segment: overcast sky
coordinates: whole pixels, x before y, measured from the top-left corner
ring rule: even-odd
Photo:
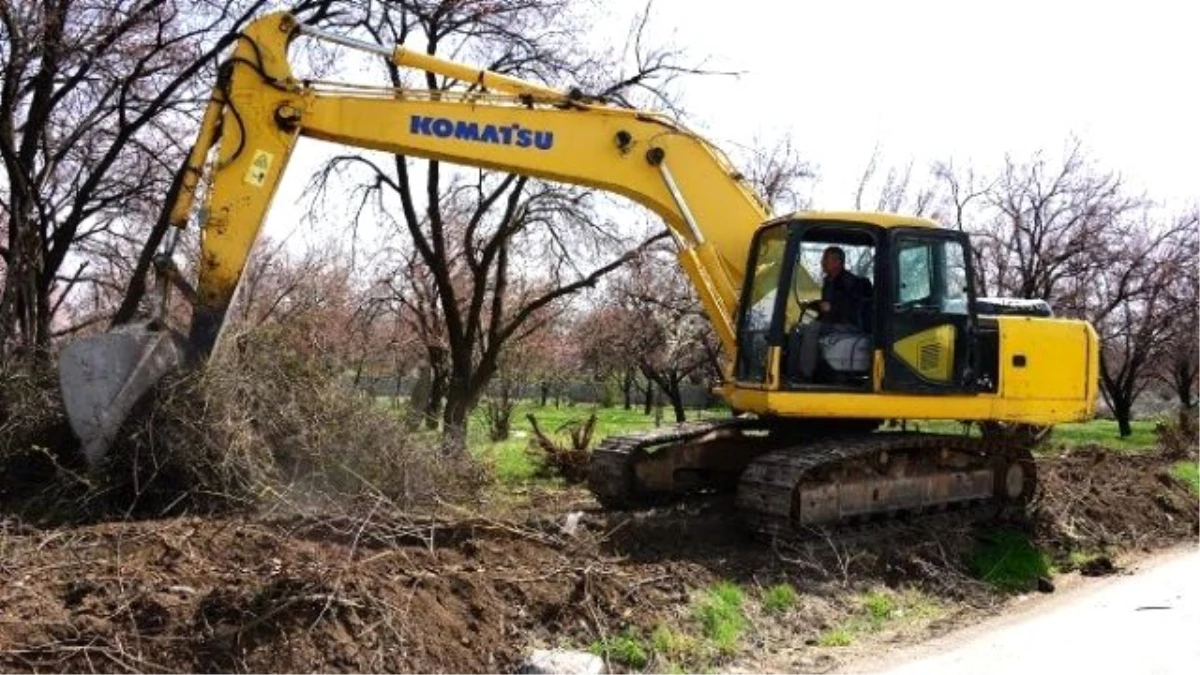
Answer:
[[[721,3],[656,0],[651,27],[717,68],[743,73],[737,78],[695,78],[684,85],[684,99],[695,127],[719,141],[750,142],[756,130],[762,138],[790,131],[798,148],[822,170],[815,202],[820,209],[847,205],[859,176],[877,143],[886,163],[927,162],[949,157],[982,165],[1001,161],[1006,151],[1022,157],[1038,149],[1060,150],[1072,133],[1079,137],[1101,165],[1121,171],[1130,180],[1161,199],[1194,200],[1200,193],[1200,177],[1193,167],[1200,154],[1200,112],[1195,105],[1200,79],[1200,14],[1195,3],[1142,0],[1117,3],[1052,0],[991,2],[906,0],[893,2],[742,0]],[[643,0],[606,0],[603,4],[616,32],[644,5]]]
[[[820,179],[813,196],[816,209],[849,208],[856,183],[876,146],[884,167],[914,162],[919,177],[930,161],[953,158],[957,164],[990,169],[1009,152],[1020,159],[1039,149],[1059,153],[1074,134],[1102,168],[1120,171],[1131,186],[1177,209],[1200,198],[1200,181],[1192,163],[1200,156],[1200,112],[1194,104],[1200,80],[1200,14],[1194,3],[1148,0],[1120,3],[1068,1],[941,2],[910,0],[886,2],[750,0],[707,2],[656,0],[647,38],[680,46],[692,61],[739,75],[690,77],[679,86],[689,125],[727,149],[789,134],[805,159],[817,166]],[[267,227],[277,237],[293,227],[305,170],[328,151],[312,141],[302,143]],[[645,0],[579,0],[594,3],[601,17],[588,38],[594,45],[622,42]]]

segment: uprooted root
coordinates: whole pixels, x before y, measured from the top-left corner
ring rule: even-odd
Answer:
[[[541,449],[545,456],[547,467],[570,484],[578,484],[586,481],[590,456],[589,446],[592,440],[597,420],[597,416],[593,412],[586,421],[571,421],[564,424],[557,430],[560,434],[565,432],[568,436],[568,443],[564,444],[553,438],[542,430],[533,414],[527,415],[532,427],[535,445]]]

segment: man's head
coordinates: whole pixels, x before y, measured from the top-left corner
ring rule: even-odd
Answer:
[[[831,246],[824,250],[821,262],[822,272],[829,277],[835,277],[843,271],[845,264],[845,251],[839,247]]]

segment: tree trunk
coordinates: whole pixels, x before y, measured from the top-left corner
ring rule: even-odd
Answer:
[[[540,407],[544,408],[547,404],[549,392],[549,386],[547,382],[543,381],[540,384]]]
[[[672,376],[668,381],[667,386],[662,388],[672,405],[676,422],[679,423],[686,421],[686,415],[681,392],[681,383],[676,377]]]
[[[443,423],[443,453],[449,455],[461,455],[466,453],[467,429],[469,417],[472,406],[465,386],[458,383],[452,382],[447,393],[445,407],[442,419]]]
[[[1114,401],[1113,412],[1118,424],[1120,438],[1126,438],[1132,435],[1131,419],[1132,409],[1131,402],[1118,401]]]
[[[644,414],[648,416],[653,412],[653,403],[654,385],[653,381],[647,379],[644,394]]]
[[[410,391],[407,409],[405,426],[411,431],[417,430],[421,425],[422,418],[428,421],[432,390],[432,378],[428,364],[419,367],[417,377]],[[399,395],[401,375],[399,366],[397,366],[395,375],[396,379],[396,394]]]
[[[470,361],[454,363],[453,351],[443,416],[443,450],[448,454],[466,453],[469,416],[478,404],[481,396],[497,371],[495,356],[485,356],[472,368]]]
[[[47,348],[50,342],[49,289],[42,281],[43,269],[42,241],[34,229],[36,224],[32,218],[23,218],[15,211],[8,222],[10,246],[3,288],[3,299],[0,303],[0,324],[5,328],[0,338],[0,345],[10,354],[35,358],[41,361],[48,357]]]
[[[425,402],[423,413],[426,429],[431,430],[436,430],[442,413],[442,406],[446,393],[447,386],[445,373],[435,370],[431,378],[429,392]]]
[[[671,397],[677,424],[686,421],[686,413],[680,396]]]
[[[627,368],[624,373],[622,386],[623,392],[623,406],[624,410],[631,410],[632,402],[632,393],[634,381],[634,375],[632,369]]]
[[[429,430],[436,430],[442,413],[442,402],[446,396],[448,381],[448,375],[446,367],[446,351],[439,346],[428,346],[427,351],[427,362],[430,373],[429,390],[423,406],[423,415],[425,422],[425,427]]]
[[[1190,358],[1177,358],[1172,378],[1180,404],[1184,409],[1191,410],[1196,404],[1193,398],[1193,390],[1195,369]]]

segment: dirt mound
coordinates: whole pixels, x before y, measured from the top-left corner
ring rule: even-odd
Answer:
[[[1035,505],[1034,522],[1039,540],[1058,548],[1103,549],[1111,547],[1148,549],[1196,537],[1200,520],[1196,498],[1185,485],[1170,475],[1172,458],[1163,454],[1121,455],[1102,448],[1081,448],[1061,457],[1039,459],[1040,496]]]
[[[788,622],[775,625],[774,632],[813,641],[855,608],[835,593],[848,580],[865,587],[887,583],[882,574],[909,579],[934,571],[936,542],[909,548],[902,560],[914,569],[895,567],[899,558],[889,553],[869,556],[855,546],[783,551],[746,541],[717,504],[697,513],[693,505],[645,515],[586,513],[581,531],[572,538],[547,521],[519,524],[472,520],[435,525],[378,519],[367,522],[303,520],[193,519],[115,523],[49,531],[12,528],[5,534],[0,603],[6,620],[0,625],[0,670],[295,672],[305,671],[466,672],[512,672],[532,646],[586,647],[607,636],[685,622],[692,594],[725,579],[751,590],[787,579],[805,594]],[[849,556],[849,566],[826,565],[827,557]],[[818,662],[831,668],[837,661],[825,654]],[[695,526],[674,528],[694,516]]]
[[[751,595],[774,583],[789,582],[800,594],[794,610],[745,636],[743,652],[765,653],[786,647],[789,660],[771,666],[787,670],[829,670],[847,654],[821,645],[831,632],[862,614],[861,597],[873,589],[918,589],[945,611],[909,639],[929,637],[990,610],[1005,597],[971,576],[965,557],[982,530],[971,522],[902,528],[890,535],[819,539],[796,547],[752,542],[741,533],[727,498],[714,498],[638,513],[606,513],[593,506],[568,519],[587,498],[582,491],[566,491],[559,500],[538,505],[539,516],[501,521],[469,516],[431,522],[377,512],[353,518],[189,518],[42,529],[7,522],[0,531],[0,671],[326,671],[453,672],[512,671],[532,646],[586,647],[613,635],[649,635],[656,625],[686,626],[696,591],[730,580]],[[1026,526],[1043,542],[1068,550],[1131,546],[1148,547],[1196,538],[1196,499],[1166,474],[1164,458],[1080,451],[1065,457],[1041,460],[1042,497]],[[567,520],[579,522],[573,535],[562,531]]]
[[[629,606],[653,615],[653,607],[669,605],[688,584],[690,573],[667,573],[672,583],[638,584],[644,569],[626,569],[601,555],[594,538],[570,539],[530,526],[467,520],[448,525],[411,522],[217,519],[181,519],[107,524],[52,531],[12,529],[3,536],[5,560],[0,598],[6,620],[0,626],[0,670],[111,671],[286,671],[483,672],[514,669],[531,640],[551,644],[568,638],[586,644],[622,621]]]

